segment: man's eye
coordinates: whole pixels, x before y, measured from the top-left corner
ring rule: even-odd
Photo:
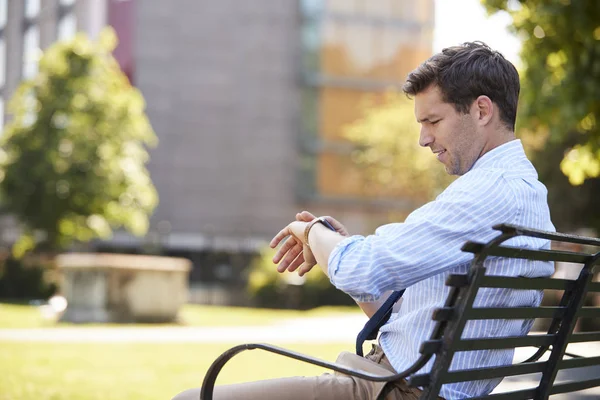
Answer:
[[[434,125],[435,125],[439,122],[441,121],[439,120],[435,120],[437,121],[432,121],[431,124]]]

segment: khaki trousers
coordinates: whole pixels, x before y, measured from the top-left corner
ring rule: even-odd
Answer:
[[[250,400],[259,399],[286,400],[323,400],[344,399],[367,400],[375,399],[382,389],[384,384],[369,381],[341,374],[326,374],[313,377],[295,377],[274,379],[238,384],[216,386],[214,392],[214,400],[246,399]],[[380,347],[374,345],[370,353],[361,358],[352,353],[344,352],[338,358],[337,362],[341,364],[375,374],[388,375],[392,373],[396,373]],[[420,389],[408,387],[405,381],[393,383],[394,389],[387,395],[386,400],[417,400],[421,393]],[[200,389],[196,388],[181,393],[172,400],[199,400]]]

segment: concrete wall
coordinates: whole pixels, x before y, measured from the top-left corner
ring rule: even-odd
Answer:
[[[269,237],[286,223],[295,211],[296,131],[298,124],[299,94],[295,64],[299,54],[298,11],[295,1],[266,0],[249,2],[230,1],[188,1],[177,2],[137,2],[136,60],[135,85],[141,89],[148,103],[148,114],[160,141],[159,147],[153,151],[149,168],[161,202],[156,211],[154,222],[169,221],[173,233],[207,233],[211,235]]]

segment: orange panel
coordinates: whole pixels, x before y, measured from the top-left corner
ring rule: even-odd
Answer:
[[[321,88],[319,104],[320,112],[320,127],[321,137],[325,140],[343,140],[343,128],[362,116],[363,105],[377,94],[373,92],[368,92],[346,89],[327,87]]]
[[[329,153],[322,153],[318,156],[317,163],[317,189],[319,194],[326,196],[335,196],[351,198],[408,198],[408,193],[399,187],[391,190],[385,185],[376,183],[368,178],[368,174],[353,162],[350,154],[344,155]]]
[[[380,81],[403,82],[409,72],[431,55],[431,42],[423,37],[432,33],[425,30],[413,38],[414,34],[396,26],[342,22],[327,19],[323,21],[323,46],[321,50],[321,72],[325,77],[366,78],[372,81]],[[396,188],[394,193],[384,187],[379,187],[367,179],[366,174],[352,162],[350,153],[341,154],[325,150],[316,157],[317,189],[320,194],[327,196],[358,197],[403,197],[407,192]],[[321,140],[326,143],[345,141],[343,136],[345,127],[362,117],[366,104],[376,102],[382,91],[366,91],[324,86],[319,89],[318,112],[318,129]],[[338,12],[354,14],[360,11],[378,17],[424,18],[432,13],[431,0],[426,0],[424,5],[406,4],[399,5],[393,0],[373,0],[365,5],[365,9],[359,10],[345,0],[335,0],[327,3],[327,8]]]

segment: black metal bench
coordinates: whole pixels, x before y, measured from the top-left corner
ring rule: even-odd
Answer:
[[[518,376],[539,373],[541,378],[536,386],[526,389],[487,395],[476,399],[514,400],[523,399],[548,399],[550,395],[573,392],[600,386],[600,375],[589,379],[577,379],[560,383],[556,382],[557,372],[576,368],[600,366],[600,356],[580,356],[566,352],[567,345],[574,343],[600,342],[600,331],[580,333],[573,333],[578,318],[600,318],[600,307],[585,305],[586,295],[600,292],[600,282],[593,282],[594,270],[600,262],[600,251],[531,250],[502,245],[508,240],[517,236],[527,236],[551,240],[557,243],[600,247],[600,239],[546,232],[503,224],[494,227],[500,234],[488,243],[467,242],[462,249],[475,255],[468,275],[451,275],[446,283],[451,289],[444,306],[434,312],[433,319],[437,322],[430,339],[421,345],[421,356],[409,369],[393,375],[381,376],[359,371],[267,344],[243,344],[227,350],[213,362],[206,374],[200,396],[204,400],[211,400],[216,377],[227,361],[244,350],[260,349],[316,365],[345,374],[377,382],[391,382],[405,378],[410,387],[423,387],[422,399],[436,399],[443,384],[457,382]],[[487,275],[483,262],[489,256],[574,263],[582,265],[578,279],[506,277]],[[497,288],[547,290],[563,291],[559,304],[555,306],[512,308],[474,308],[473,303],[479,288]],[[533,334],[526,336],[473,339],[461,339],[461,335],[467,321],[479,319],[552,319],[546,334]],[[537,351],[525,361],[506,366],[454,371],[448,372],[454,353],[462,351],[515,348],[537,346]],[[435,359],[430,374],[416,374],[434,355]],[[388,385],[378,398],[382,400],[393,385]],[[547,351],[547,360],[540,361]]]

